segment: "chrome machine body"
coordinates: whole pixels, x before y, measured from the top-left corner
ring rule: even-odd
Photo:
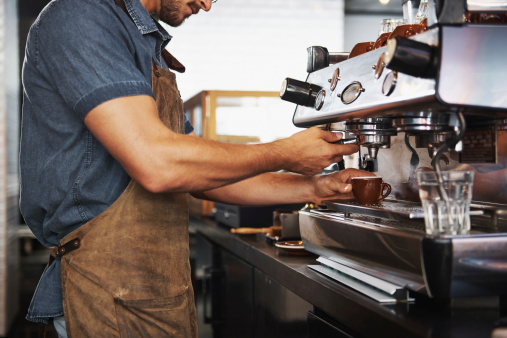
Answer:
[[[373,171],[394,187],[391,197],[378,206],[362,207],[352,202],[329,201],[324,208],[300,211],[301,234],[306,249],[319,255],[318,263],[311,268],[342,282],[381,302],[410,301],[412,291],[435,298],[451,298],[507,295],[507,186],[500,187],[500,192],[481,192],[480,182],[475,182],[471,234],[436,238],[425,234],[422,210],[415,183],[416,172],[421,167],[449,170],[466,167],[477,171],[477,177],[507,182],[507,65],[503,56],[507,54],[507,23],[467,23],[464,15],[476,12],[507,13],[507,1],[436,0],[437,23],[433,23],[423,32],[408,38],[396,37],[389,40],[386,46],[352,57],[343,54],[329,53],[322,47],[309,47],[308,76],[305,82],[286,78],[281,91],[282,99],[297,103],[293,123],[301,127],[320,126],[325,129],[342,131],[360,145],[364,154],[352,159],[351,166]]]

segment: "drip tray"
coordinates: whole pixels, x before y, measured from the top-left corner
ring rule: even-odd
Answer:
[[[325,201],[324,203],[329,210],[346,213],[357,214],[368,216],[400,221],[400,220],[415,219],[424,219],[424,212],[421,204],[417,202],[412,202],[400,200],[387,199],[378,204],[366,206],[358,204],[355,200],[335,200]],[[483,210],[478,210],[472,209],[469,215],[474,216],[483,215]]]
[[[345,285],[381,303],[413,302],[415,300],[410,297],[409,291],[402,285],[398,285],[381,279],[376,277],[351,268],[339,263],[320,256],[317,260],[322,265],[308,265],[309,268]]]

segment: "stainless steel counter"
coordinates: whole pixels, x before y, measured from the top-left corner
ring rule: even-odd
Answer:
[[[351,336],[368,337],[491,337],[497,321],[503,317],[507,317],[506,305],[504,300],[492,299],[484,298],[447,301],[437,301],[428,299],[423,296],[414,295],[416,302],[387,305],[383,305],[342,284],[334,281],[308,268],[308,264],[315,264],[316,256],[311,254],[303,256],[289,254],[268,243],[263,235],[232,235],[229,229],[218,225],[213,220],[191,217],[190,228],[212,242],[248,263],[314,306],[315,312],[324,314],[342,326]]]

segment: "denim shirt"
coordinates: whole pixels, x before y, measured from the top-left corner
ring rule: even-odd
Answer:
[[[26,46],[22,77],[24,90],[22,116],[22,133],[20,151],[21,194],[20,207],[25,221],[39,241],[46,247],[58,246],[60,239],[107,209],[122,193],[130,181],[130,177],[117,161],[109,154],[86,127],[83,120],[87,113],[100,104],[115,98],[136,95],[154,95],[151,88],[152,59],[159,66],[167,67],[161,60],[161,52],[172,37],[153,19],[138,0],[124,0],[128,15],[111,0],[54,0],[45,7],[31,27]],[[29,308],[27,319],[38,322],[47,322],[49,318],[63,315],[63,310],[59,260],[56,261],[44,270]],[[185,132],[189,133],[194,129],[185,117]]]

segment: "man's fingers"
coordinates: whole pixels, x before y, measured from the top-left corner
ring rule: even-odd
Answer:
[[[337,191],[340,193],[348,193],[352,191],[352,185],[347,183],[338,183]]]

